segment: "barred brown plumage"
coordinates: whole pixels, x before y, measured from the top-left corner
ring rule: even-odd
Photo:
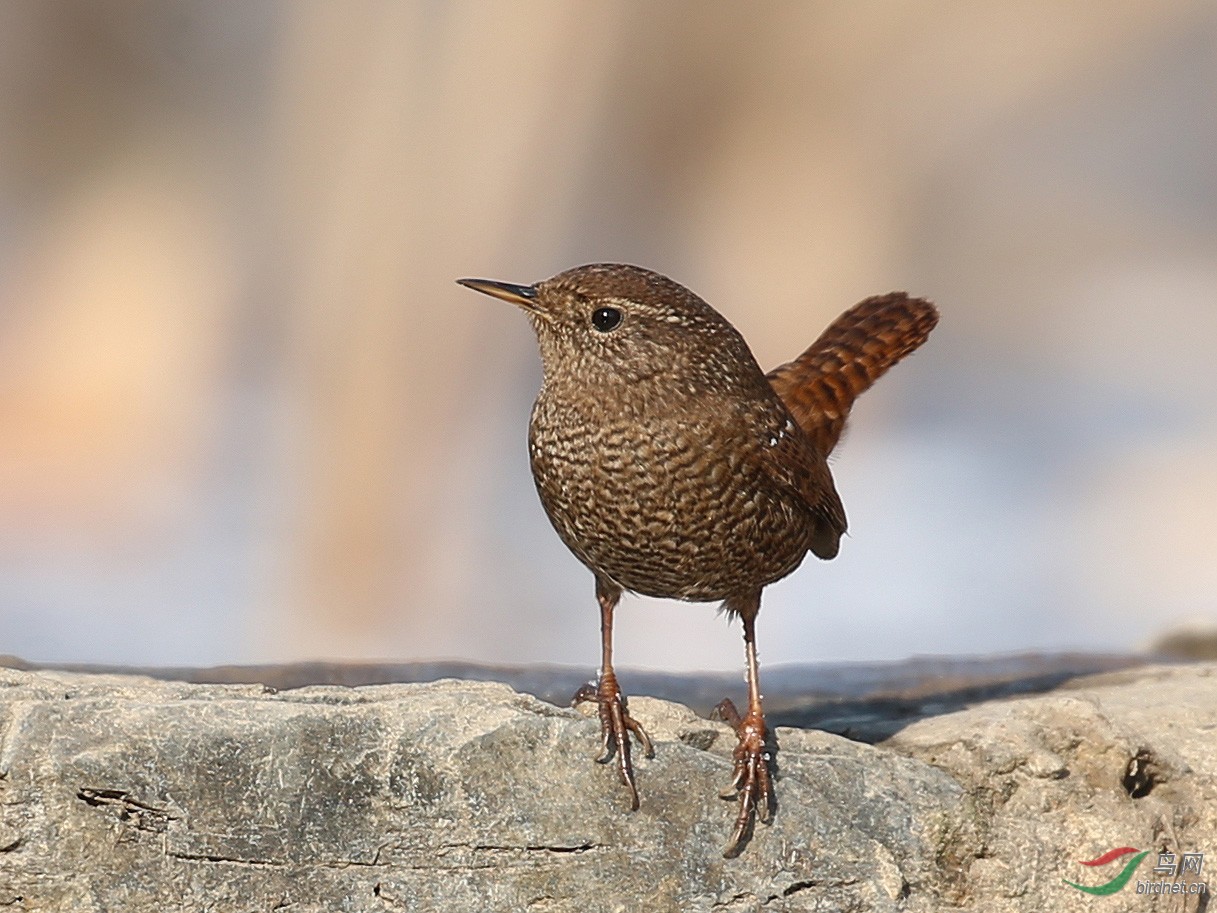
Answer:
[[[825,559],[835,557],[847,522],[826,458],[839,439],[853,401],[883,373],[924,341],[938,319],[933,305],[899,292],[868,299],[845,312],[798,358],[764,375],[742,337],[726,319],[684,286],[649,270],[622,264],[592,264],[528,286],[476,279],[457,280],[467,287],[512,302],[527,312],[538,338],[544,377],[528,429],[531,467],[541,502],[561,540],[593,572],[601,611],[602,657],[599,679],[574,697],[597,702],[602,734],[602,763],[615,756],[634,809],[639,803],[631,757],[631,733],[650,755],[651,740],[629,713],[613,668],[611,637],[614,610],[624,590],[695,601],[718,601],[744,624],[750,707],[742,717],[728,699],[717,708],[738,732],[730,792],[739,796],[735,824],[725,855],[739,854],[757,817],[767,821],[772,811],[771,748],[761,702],[754,627],[763,588],[796,569],[809,551]]]
[[[938,321],[938,313],[932,304],[899,291],[865,299],[839,316],[809,348],[796,359],[770,371],[767,376],[772,387],[822,454],[828,455],[837,444],[854,400],[892,366],[923,343]]]

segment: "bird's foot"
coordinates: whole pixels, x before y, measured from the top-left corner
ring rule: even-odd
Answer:
[[[638,740],[647,758],[654,757],[654,750],[651,740],[640,724],[628,714],[625,698],[612,671],[601,674],[597,685],[585,684],[577,691],[572,700],[572,706],[587,701],[597,702],[602,738],[601,754],[594,759],[599,763],[607,763],[616,755],[618,762],[618,770],[621,781],[629,790],[632,810],[639,809],[639,800],[631,760],[631,732]]]
[[[776,805],[774,797],[770,767],[773,757],[768,744],[768,733],[763,714],[757,709],[750,709],[747,715],[741,717],[732,701],[726,698],[714,710],[712,717],[725,721],[736,730],[738,742],[733,754],[734,764],[731,784],[719,795],[725,799],[738,798],[738,812],[730,840],[723,852],[724,857],[732,858],[738,855],[750,836],[754,818],[766,824],[771,823]]]

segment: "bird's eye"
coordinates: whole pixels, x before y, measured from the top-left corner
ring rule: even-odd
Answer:
[[[606,333],[611,331],[617,327],[621,322],[622,316],[621,312],[615,308],[607,307],[601,307],[594,311],[591,318],[593,326],[599,331]]]

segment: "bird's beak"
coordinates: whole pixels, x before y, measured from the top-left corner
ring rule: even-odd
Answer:
[[[491,280],[466,278],[456,280],[458,284],[488,295],[507,301],[533,313],[540,314],[537,299],[537,290],[535,286],[525,286]]]

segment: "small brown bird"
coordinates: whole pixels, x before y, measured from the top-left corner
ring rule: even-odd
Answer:
[[[933,304],[898,292],[865,300],[840,316],[804,354],[765,375],[737,329],[693,292],[662,275],[631,265],[597,264],[574,268],[531,286],[464,278],[458,283],[517,305],[527,312],[538,338],[544,379],[532,412],[529,433],[531,467],[542,505],[563,542],[594,574],[601,614],[602,658],[598,684],[580,689],[574,701],[596,700],[603,738],[600,763],[615,757],[634,810],[639,804],[631,761],[631,732],[650,757],[653,743],[629,711],[613,669],[612,616],[623,591],[694,601],[714,601],[742,621],[747,660],[748,710],[742,717],[727,699],[717,709],[737,732],[732,781],[724,797],[739,796],[734,830],[723,855],[738,855],[756,818],[771,821],[773,799],[769,741],[759,686],[755,625],[763,587],[790,574],[810,551],[822,559],[835,558],[847,520],[826,459],[840,437],[853,400],[892,365],[923,343],[939,318]]]

